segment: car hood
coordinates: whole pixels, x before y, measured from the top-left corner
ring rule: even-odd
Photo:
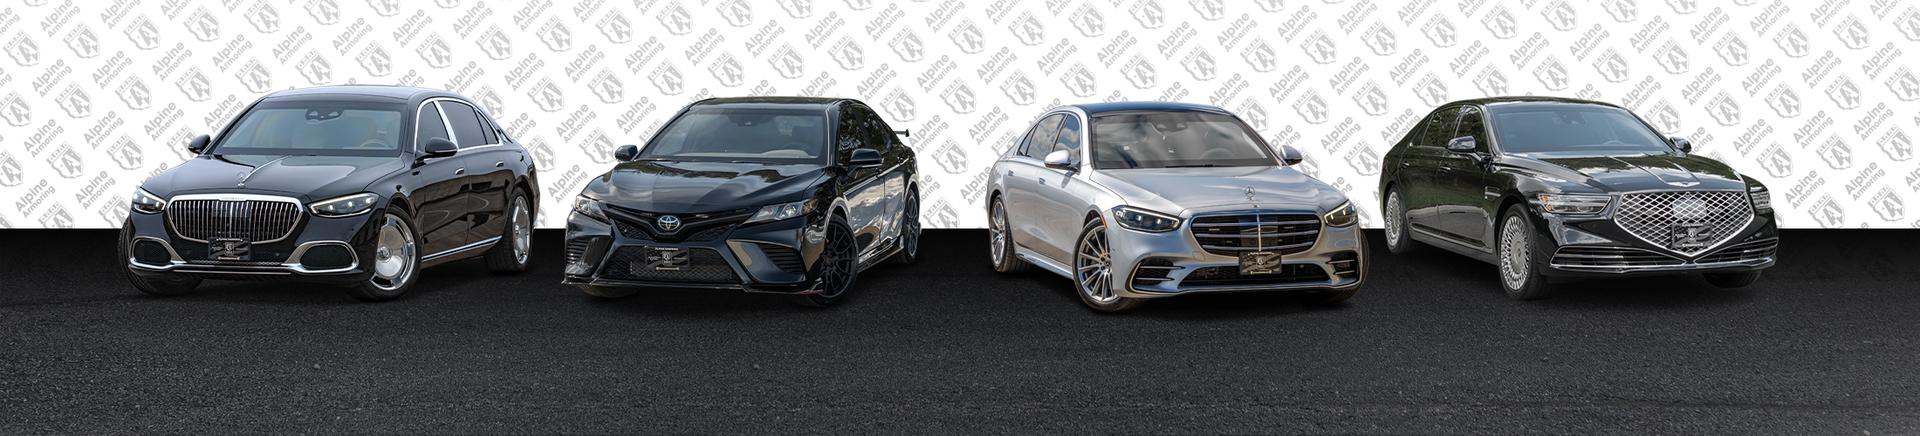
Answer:
[[[286,195],[311,201],[360,192],[375,181],[385,176],[408,168],[402,160],[394,157],[236,155],[206,155],[191,159],[148,180],[142,187],[158,195],[167,196],[198,193],[225,192],[262,192]]]
[[[1718,161],[1695,154],[1679,155],[1564,156],[1538,154],[1521,156],[1510,164],[1590,186],[1606,191],[1662,190],[1680,188],[1703,189],[1744,189],[1745,183],[1737,171]]]
[[[1269,166],[1263,167],[1172,168],[1103,170],[1094,174],[1095,181],[1115,192],[1131,205],[1167,213],[1179,213],[1189,210],[1234,206],[1327,211],[1346,201],[1345,196],[1335,188],[1290,167]],[[1249,200],[1249,188],[1254,198]]]
[[[816,164],[783,164],[715,162],[637,161],[620,164],[611,171],[590,181],[583,193],[611,205],[655,213],[698,213],[759,206],[781,202],[804,200],[812,193],[812,189],[828,177],[824,166]]]

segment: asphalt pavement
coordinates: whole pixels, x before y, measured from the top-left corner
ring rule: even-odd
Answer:
[[[1520,303],[1501,296],[1492,266],[1430,249],[1419,255],[1372,254],[1372,275],[1360,294],[1345,304],[1325,306],[1275,294],[1193,296],[1153,301],[1134,314],[1103,315],[1082,308],[1065,279],[1041,273],[997,275],[988,266],[983,231],[930,231],[920,264],[873,268],[860,277],[852,300],[826,310],[797,307],[776,296],[709,291],[653,291],[618,301],[597,301],[560,282],[558,233],[538,233],[535,271],[511,276],[490,275],[477,259],[429,269],[411,296],[388,303],[360,303],[330,286],[214,281],[193,295],[163,299],[138,294],[117,275],[110,231],[0,230],[0,433],[1339,433],[1892,434],[1920,432],[1920,260],[1916,231],[1788,231],[1782,263],[1747,290],[1717,290],[1695,276],[1562,283],[1553,299]]]

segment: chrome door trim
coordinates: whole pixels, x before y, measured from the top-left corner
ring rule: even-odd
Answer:
[[[499,241],[502,237],[497,236],[478,241],[461,246],[420,257],[420,262],[423,263],[459,253],[489,246]]]

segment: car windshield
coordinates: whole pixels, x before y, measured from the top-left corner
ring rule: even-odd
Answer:
[[[823,110],[776,109],[697,108],[681,116],[665,127],[635,160],[718,161],[797,163],[819,161],[826,148],[827,122]]]
[[[1672,149],[1653,131],[1627,111],[1616,108],[1596,106],[1576,107],[1555,106],[1548,107],[1497,108],[1493,111],[1494,127],[1499,148],[1503,153],[1544,153],[1594,155],[1615,154],[1667,154]]]
[[[213,149],[212,153],[230,155],[329,155],[352,156],[395,156],[399,155],[403,116],[399,106],[344,102],[284,102],[280,103],[263,103],[244,114]]]
[[[1268,150],[1246,125],[1230,115],[1198,112],[1145,112],[1102,115],[1092,118],[1092,159],[1096,169],[1261,166],[1270,166],[1278,164]]]

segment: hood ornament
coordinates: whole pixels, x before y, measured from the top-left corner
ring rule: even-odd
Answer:
[[[1256,201],[1256,197],[1257,193],[1255,188],[1249,186],[1247,187],[1243,187],[1243,191],[1245,196],[1249,202]]]
[[[657,226],[662,230],[668,232],[672,232],[681,227],[682,223],[681,219],[674,215],[664,215],[656,219]]]

